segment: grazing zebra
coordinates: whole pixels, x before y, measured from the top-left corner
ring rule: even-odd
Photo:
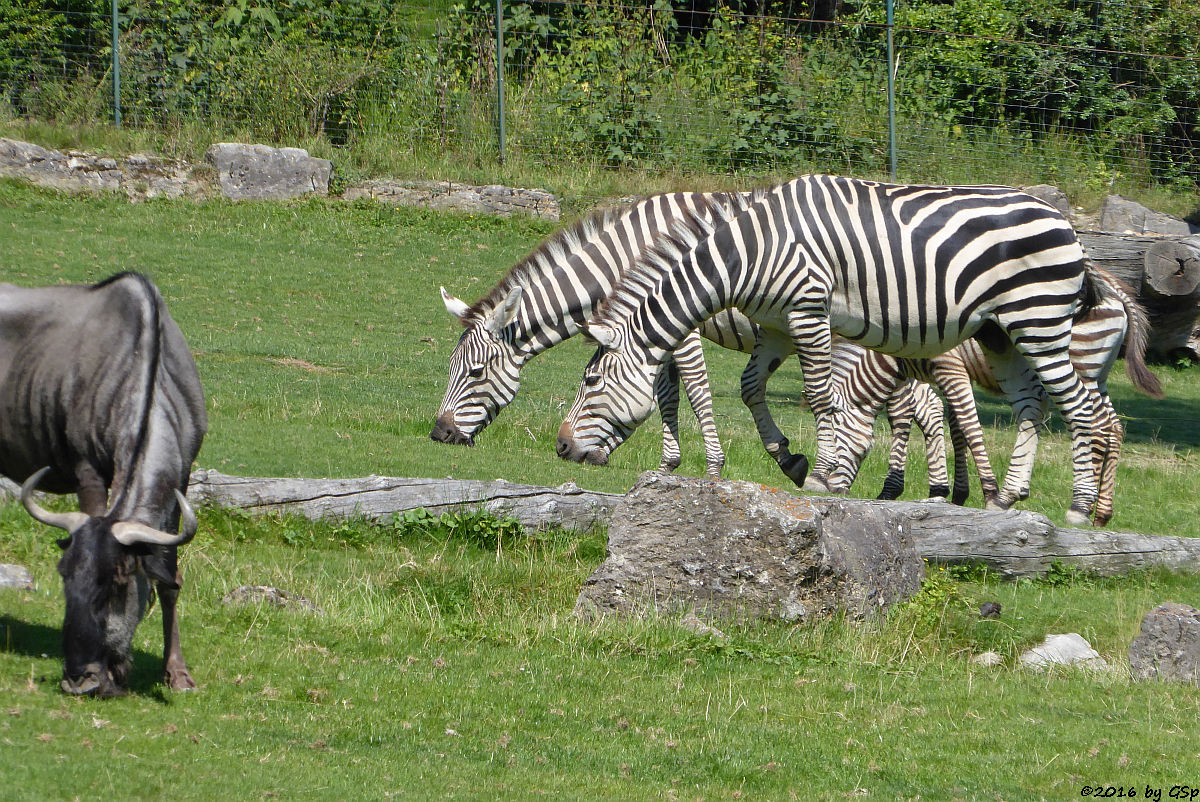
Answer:
[[[665,227],[687,213],[706,213],[710,202],[697,192],[657,195],[623,209],[598,211],[548,239],[515,266],[486,295],[470,306],[441,289],[444,304],[465,329],[450,359],[450,379],[430,437],[436,441],[472,445],[475,437],[517,394],[520,368],[532,357],[575,335],[624,270]],[[680,462],[677,437],[678,380],[682,380],[701,427],[709,476],[719,476],[724,460],[713,417],[703,353],[697,336],[686,337],[656,390],[664,420],[663,470],[673,470]]]
[[[465,328],[451,357],[448,386],[430,437],[436,441],[468,445],[517,394],[520,368],[532,357],[574,335],[627,268],[633,265],[657,236],[686,214],[710,215],[709,204],[741,208],[751,200],[751,195],[679,193],[652,196],[627,207],[598,211],[548,239],[510,270],[490,292],[471,306],[441,290],[445,307]],[[703,323],[698,332],[721,347],[753,354],[741,381],[741,393],[767,450],[797,486],[804,481],[808,460],[790,452],[789,441],[776,426],[766,403],[766,381],[794,346],[783,332],[766,333],[735,309],[727,309]],[[682,381],[704,436],[708,476],[720,476],[724,459],[712,414],[712,402],[702,348],[693,334],[676,349],[673,362],[658,377],[655,394],[663,421],[663,453],[660,470],[673,470],[681,463],[678,445],[678,384]],[[866,403],[859,396],[872,394],[870,376],[848,374],[844,379],[859,406]],[[946,495],[945,449],[941,450],[940,482],[931,484],[931,495]],[[931,476],[938,476],[937,449],[930,450]]]
[[[862,348],[848,369],[873,374],[880,393],[895,385],[896,389],[889,403],[889,418],[893,431],[889,471],[880,498],[897,498],[903,490],[907,437],[911,423],[901,419],[908,413],[926,419],[941,412],[941,403],[924,382],[913,384],[913,379],[934,380],[949,399],[955,447],[954,502],[961,503],[967,497],[966,451],[969,447],[991,508],[1004,508],[1028,496],[1033,462],[1038,445],[1037,426],[1033,425],[1031,435],[1017,438],[1004,489],[995,494],[995,480],[984,446],[971,386],[973,382],[992,394],[1002,394],[979,344],[972,340],[930,360],[900,360]],[[1092,265],[1101,299],[1085,317],[1073,324],[1069,355],[1085,385],[1099,396],[1097,425],[1102,435],[1102,448],[1094,457],[1098,464],[1100,481],[1094,523],[1105,525],[1112,516],[1116,466],[1124,432],[1107,393],[1107,377],[1124,344],[1126,355],[1126,370],[1135,388],[1153,398],[1162,398],[1161,384],[1144,363],[1148,323],[1144,310],[1115,277]],[[829,481],[830,490],[842,490],[852,482],[867,449],[848,452]],[[1048,399],[1039,384],[1032,409],[1014,408],[1014,419],[1031,418],[1037,425],[1046,415]],[[859,430],[843,434],[854,443],[870,438],[872,424],[862,422],[879,408],[859,408],[860,415],[848,424]]]
[[[1087,311],[1096,297],[1081,248],[1069,223],[1052,207],[1020,191],[1005,187],[942,187],[895,185],[828,176],[805,176],[775,187],[732,218],[722,212],[715,222],[694,215],[671,230],[625,275],[586,328],[601,347],[587,366],[578,397],[559,433],[560,455],[580,462],[608,452],[646,418],[652,406],[651,392],[661,365],[687,334],[718,311],[734,305],[761,326],[790,333],[805,376],[805,396],[818,421],[818,468],[837,465],[835,432],[846,423],[845,401],[830,385],[832,333],[900,358],[937,356],[974,335],[980,339],[999,383],[1012,403],[1023,403],[1039,380],[1059,408],[1071,431],[1074,480],[1068,522],[1086,524],[1098,496],[1092,458],[1095,443],[1093,395],[1079,379],[1068,355],[1072,318]]]
[[[531,358],[575,334],[629,266],[635,263],[657,236],[686,215],[711,215],[710,204],[723,207],[746,202],[739,195],[676,193],[653,196],[626,207],[597,212],[553,236],[515,266],[482,298],[470,306],[441,289],[444,306],[465,328],[450,360],[448,386],[430,436],[437,441],[468,445],[517,394],[520,368]],[[694,334],[684,339],[674,354],[673,364],[659,376],[654,393],[663,417],[664,446],[661,470],[672,470],[679,465],[677,404],[679,379],[683,381],[690,402],[700,422],[706,450],[707,474],[719,477],[724,459],[711,411],[711,398],[700,340]],[[765,398],[766,372],[758,370],[759,360],[753,357],[742,382],[743,395],[768,450],[785,473],[801,484],[808,469],[805,457],[789,452],[789,443],[770,417]],[[702,325],[700,333],[721,346],[747,352],[755,349],[758,328],[732,309]],[[764,359],[767,349],[754,352]]]

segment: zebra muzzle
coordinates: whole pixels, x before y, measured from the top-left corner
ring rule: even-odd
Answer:
[[[557,439],[556,451],[560,458],[578,463],[585,463],[593,465],[607,465],[608,455],[602,448],[587,449],[580,446],[574,436],[574,430],[568,422],[564,422],[560,428]]]
[[[445,413],[437,419],[429,437],[434,441],[458,445],[474,446],[473,437],[464,435],[455,423],[451,413]]]

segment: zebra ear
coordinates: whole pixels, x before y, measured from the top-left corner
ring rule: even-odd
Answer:
[[[516,317],[523,294],[523,288],[518,286],[513,288],[488,316],[486,326],[493,336],[499,338],[503,331]]]
[[[466,303],[455,297],[449,294],[443,286],[440,289],[442,299],[448,312],[459,320],[463,320],[468,313],[469,307]]]
[[[615,329],[605,324],[593,323],[585,324],[584,332],[599,345],[611,351],[617,351],[618,337]]]

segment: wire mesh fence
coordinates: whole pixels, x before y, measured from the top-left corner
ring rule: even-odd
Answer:
[[[1200,172],[1200,7],[1190,0],[901,0],[889,27],[885,0],[855,3],[838,0],[639,0],[463,0],[459,3],[373,0],[220,0],[137,0],[118,3],[118,60],[112,58],[112,7],[108,1],[0,0],[0,115],[73,123],[111,120],[119,107],[123,125],[165,131],[193,125],[218,138],[244,137],[275,144],[323,143],[365,154],[399,153],[488,164],[502,157],[549,166],[585,162],[614,166],[703,172],[792,173],[811,170],[885,176],[889,168],[889,129],[894,129],[899,179],[985,182],[1010,177],[1106,182],[1120,178],[1195,188]],[[894,105],[888,99],[889,72],[895,83]],[[502,37],[497,37],[497,6],[502,7]],[[119,94],[114,97],[114,64],[119,68]]]

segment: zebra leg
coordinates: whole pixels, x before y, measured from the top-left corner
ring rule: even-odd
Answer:
[[[788,325],[804,376],[804,395],[816,419],[818,444],[816,473],[818,478],[829,476],[840,462],[836,432],[845,422],[841,413],[842,401],[833,391],[831,380],[832,337],[826,306],[823,296],[820,305],[793,310],[788,315]]]
[[[1001,360],[1001,364],[991,363],[997,382],[1011,404],[1017,433],[1009,465],[999,495],[986,506],[991,509],[1009,509],[1015,502],[1029,498],[1033,469],[1039,441],[1039,429],[1045,420],[1046,408],[1046,395],[1031,366],[1015,352],[1008,352]],[[1091,464],[1091,454],[1089,448],[1089,467]]]
[[[955,455],[955,478],[952,502],[962,505],[969,496],[969,481],[966,456],[968,449],[975,465],[986,507],[993,504],[998,495],[999,488],[985,447],[971,380],[967,368],[960,355],[952,351],[932,359],[932,377],[948,403],[950,418],[951,437]]]
[[[908,446],[913,420],[916,410],[915,384],[911,379],[900,384],[888,399],[887,406],[887,415],[892,437],[889,455],[888,470],[881,491],[877,498],[883,500],[893,500],[899,498],[904,489]]]
[[[964,505],[969,496],[970,481],[967,466],[967,461],[970,450],[963,428],[953,408],[949,409],[949,426],[955,462],[954,480],[951,498],[952,503],[960,506]],[[993,488],[992,497],[996,494]]]
[[[675,361],[667,361],[656,376],[654,389],[662,422],[663,441],[662,455],[658,471],[673,472],[682,463],[679,445],[679,420],[678,416],[679,396],[679,371]]]
[[[1073,474],[1072,501],[1065,517],[1068,524],[1080,526],[1089,524],[1092,512],[1097,500],[1097,484],[1094,462],[1096,427],[1094,393],[1084,385],[1069,357],[1070,321],[1068,317],[1058,332],[1047,332],[1044,326],[1035,329],[1026,337],[1021,321],[1001,322],[1018,351],[1007,349],[1002,355],[985,349],[997,379],[1013,406],[1015,414],[1021,414],[1018,447],[1023,446],[1022,432],[1031,432],[1030,442],[1036,448],[1036,425],[1032,409],[1041,407],[1035,401],[1040,399],[1033,377],[1039,380],[1045,391],[1057,406],[1071,433]],[[1016,497],[1020,482],[1008,479],[1014,470],[1011,464],[1002,494],[1005,498]],[[1030,451],[1027,468],[1021,464],[1021,470],[1031,472],[1033,455]],[[1018,460],[1014,450],[1014,464]]]
[[[689,403],[698,421],[704,441],[706,457],[706,475],[710,478],[720,478],[724,466],[725,458],[717,431],[712,409],[712,397],[701,340],[696,332],[692,332],[675,351],[674,360],[678,377],[682,380]]]
[[[766,403],[765,392],[768,379],[792,351],[792,343],[764,329],[759,329],[759,335],[750,359],[741,377],[741,395],[744,404],[749,408],[762,443],[767,452],[777,463],[782,471],[798,486],[802,486],[808,471],[808,459],[802,454],[791,454],[790,443],[776,425]]]
[[[950,493],[946,453],[944,408],[941,399],[927,383],[914,383],[912,392],[914,409],[909,424],[914,420],[924,436],[928,470],[929,494],[930,498],[946,498]],[[901,471],[905,466],[901,463]]]
[[[1100,392],[1097,407],[1097,421],[1100,437],[1106,445],[1099,474],[1098,494],[1093,521],[1096,526],[1105,526],[1112,517],[1114,509],[1115,481],[1116,470],[1124,435],[1123,427],[1106,392]]]

